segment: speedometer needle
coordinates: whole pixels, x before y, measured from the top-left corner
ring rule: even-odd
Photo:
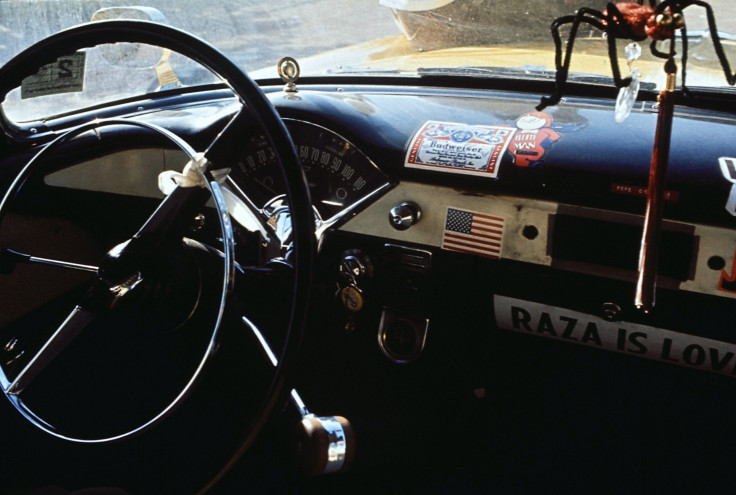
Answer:
[[[271,193],[275,195],[279,195],[278,194],[274,189],[270,187],[262,180],[256,178],[252,178],[253,181],[269,191]]]

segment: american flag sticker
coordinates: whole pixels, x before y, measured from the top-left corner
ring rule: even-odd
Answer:
[[[480,255],[496,259],[500,258],[504,227],[504,219],[500,217],[483,213],[449,207],[447,211],[446,221],[443,235],[442,248],[449,250]]]

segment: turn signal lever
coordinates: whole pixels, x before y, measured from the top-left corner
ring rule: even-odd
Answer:
[[[295,462],[298,468],[306,475],[320,475],[347,471],[355,455],[355,439],[354,432],[350,423],[346,418],[339,416],[317,416],[309,411],[297,391],[292,388],[290,396],[291,401],[301,416],[301,420],[297,426],[295,452]],[[242,321],[251,330],[274,367],[278,366],[278,360],[265,338],[255,325],[243,316]]]

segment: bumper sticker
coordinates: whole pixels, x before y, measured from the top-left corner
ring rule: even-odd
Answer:
[[[548,305],[496,295],[494,299],[496,324],[498,328],[587,346],[609,351],[637,356],[643,358],[732,376],[736,376],[736,344],[729,343],[654,327],[627,322],[613,322],[591,315]]]

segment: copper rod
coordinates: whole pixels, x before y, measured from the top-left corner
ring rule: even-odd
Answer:
[[[671,58],[665,66],[668,77],[667,87],[660,92],[657,125],[650,169],[647,196],[647,204],[640,250],[638,273],[635,298],[635,306],[645,312],[649,312],[655,305],[655,295],[662,213],[664,200],[665,182],[668,164],[674,107],[674,82],[676,71],[675,62]]]

